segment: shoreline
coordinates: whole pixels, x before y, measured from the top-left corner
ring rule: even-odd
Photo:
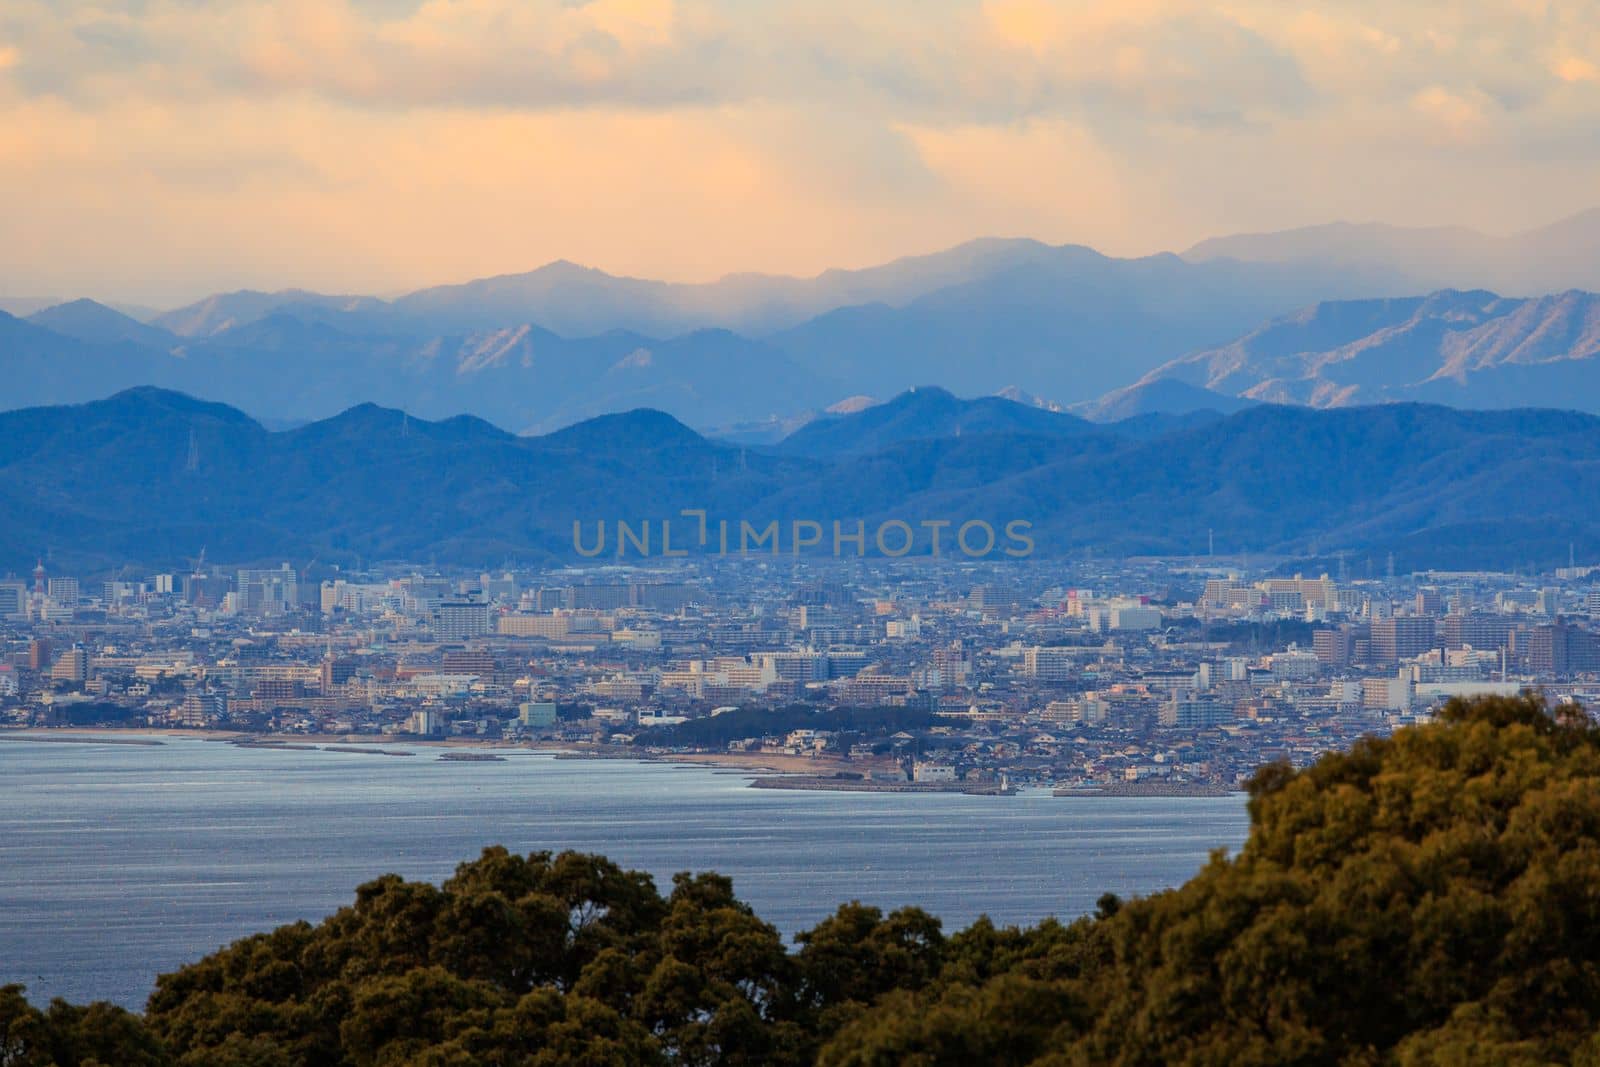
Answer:
[[[949,794],[979,796],[1015,796],[1016,789],[1001,788],[998,783],[953,781],[949,782],[901,782],[813,776],[762,776],[751,780],[751,788],[764,789],[827,792]]]
[[[1094,797],[1221,797],[1244,792],[1242,788],[1222,784],[1199,782],[1116,782],[1103,785],[1064,786],[1052,789],[1052,796],[1058,798]]]
[[[263,750],[318,751],[403,757],[422,753],[397,749],[437,750],[436,758],[460,763],[503,762],[505,757],[472,758],[461,749],[545,753],[562,760],[627,760],[642,763],[663,763],[733,773],[747,778],[750,788],[800,791],[876,793],[936,793],[966,795],[1015,795],[1017,789],[1002,790],[997,783],[885,781],[871,779],[872,771],[890,769],[886,761],[855,761],[774,753],[666,752],[636,749],[630,746],[600,746],[590,742],[520,741],[472,738],[413,738],[387,734],[258,734],[188,728],[162,729],[127,729],[86,727],[0,728],[0,740],[22,740],[50,743],[160,746],[168,739],[210,741]],[[1219,797],[1241,792],[1237,787],[1207,783],[1119,783],[1054,787],[1052,796],[1059,799],[1106,797]]]

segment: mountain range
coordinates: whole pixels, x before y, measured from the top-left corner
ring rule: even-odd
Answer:
[[[969,394],[1015,386],[1049,398],[1089,399],[1199,345],[1222,343],[1264,318],[1340,287],[1318,269],[1290,270],[1223,261],[1195,265],[1170,255],[1123,261],[1076,246],[1051,247],[1030,241],[980,241],[941,253],[859,272],[832,272],[807,281],[743,277],[705,287],[620,279],[563,263],[518,276],[414,293],[393,301],[300,292],[225,294],[141,322],[85,300],[35,312],[25,320],[0,319],[0,358],[9,373],[11,405],[85,401],[86,389],[154,384],[237,404],[270,421],[319,419],[367,399],[435,417],[468,412],[520,431],[539,432],[597,414],[648,404],[704,429],[808,414],[853,394],[884,397],[929,380]]]
[[[1486,288],[1521,297],[1573,289],[1600,290],[1600,207],[1549,224],[1505,236],[1492,236],[1465,227],[1412,227],[1342,222],[1269,233],[1231,235],[1202,241],[1182,254],[1188,262],[1226,259],[1291,267],[1313,264],[1338,273],[1352,273],[1368,279],[1368,296],[1397,295],[1451,288]]]
[[[1482,291],[1442,291],[1423,297],[1321,303],[1273,320],[1227,345],[1201,350],[1158,367],[1132,386],[1114,392],[1084,410],[1095,417],[1123,417],[1136,411],[1228,410],[1228,406],[1255,401],[1327,407],[1420,400],[1476,409],[1551,406],[1600,409],[1600,296],[1575,290],[1548,297],[1513,299]]]
[[[276,427],[325,418],[363,401],[435,419],[468,412],[516,432],[540,433],[605,413],[648,405],[692,425],[744,443],[771,443],[848,397],[888,397],[929,380],[961,393],[1041,397],[1036,406],[1112,420],[1151,412],[1234,411],[1256,400],[1317,405],[1415,399],[1469,406],[1548,405],[1600,407],[1600,393],[1588,388],[1593,350],[1592,297],[1572,286],[1600,285],[1600,212],[1514,237],[1492,238],[1462,230],[1337,225],[1205,241],[1184,253],[1119,260],[1080,246],[990,238],[876,267],[797,278],[746,274],[695,285],[616,277],[563,261],[524,273],[426,289],[392,299],[296,290],[218,294],[183,308],[138,317],[83,299],[0,317],[0,359],[9,407],[85,401],[119,388],[153,384],[233,404]],[[1562,282],[1557,296],[1525,287]]]
[[[1203,554],[1212,536],[1218,551],[1314,561],[1342,552],[1372,559],[1394,551],[1403,567],[1517,566],[1599,552],[1600,417],[1556,411],[1469,412],[1410,403],[1326,411],[1263,403],[1232,415],[1100,425],[997,398],[962,401],[940,390],[920,389],[874,407],[816,424],[775,449],[743,448],[709,440],[662,412],[643,409],[591,419],[547,435],[518,437],[471,416],[432,421],[368,403],[293,430],[272,432],[236,409],[149,387],[86,404],[0,413],[0,565],[24,571],[42,551],[68,569],[171,566],[205,546],[212,557],[237,561],[407,559],[491,566],[507,559],[574,562],[574,523],[591,548],[600,522],[613,531],[602,557],[615,559],[615,522],[654,523],[672,519],[678,548],[692,540],[684,508],[760,529],[777,519],[787,553],[794,521],[864,523],[869,537],[884,522],[948,521],[944,552],[961,523],[981,519],[998,532],[1022,519],[1038,556]]]

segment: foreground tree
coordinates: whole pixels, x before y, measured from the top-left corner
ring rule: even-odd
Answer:
[[[952,936],[916,908],[888,914],[852,903],[799,938],[795,953],[715,875],[679,875],[664,898],[648,877],[589,855],[486,851],[439,888],[386,876],[359,888],[355,903],[317,926],[301,923],[241,941],[159,981],[143,1021],[109,1007],[32,1009],[15,986],[0,992],[0,1065],[116,1063],[275,1067],[282,1065],[828,1064],[833,1065],[1341,1064],[1600,1063],[1600,735],[1581,712],[1526,697],[1450,703],[1436,722],[1323,757],[1305,772],[1270,765],[1250,783],[1251,836],[1236,858],[1218,854],[1184,887],[1138,901],[1103,897],[1094,916],[1022,930],[980,922]]]
[[[1600,787],[1600,734],[1576,708],[1554,715],[1532,696],[1450,703],[1436,722],[1323,757],[1303,773],[1279,765],[1264,768],[1252,781],[1250,839],[1234,860],[1218,855],[1182,888],[1123,905],[1107,918],[1024,934],[1012,959],[979,983],[957,974],[917,995],[882,1004],[832,1038],[821,1057],[826,1063],[962,1062],[956,1042],[986,1036],[985,1059],[998,1063],[1600,1063]]]
[[[43,1012],[29,1004],[20,985],[0,986],[0,1067],[159,1067],[170,1062],[165,1050],[141,1022],[140,1018],[112,1005],[100,1003],[78,1008],[57,999]]]

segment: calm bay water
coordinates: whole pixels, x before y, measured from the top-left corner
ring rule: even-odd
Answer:
[[[578,760],[510,750],[505,762],[444,762],[430,749],[405,757],[323,751],[253,749],[200,740],[168,739],[159,746],[47,743],[0,735],[0,983],[24,982],[36,1004],[54,996],[141,1006],[156,976],[247,934],[299,919],[319,919],[352,899],[354,887],[385,871],[437,882],[487,844],[503,844],[518,852],[571,849],[602,852],[624,866],[647,870],[665,887],[674,871],[715,869],[733,877],[737,893],[787,934],[809,927],[851,898],[886,908],[915,903],[942,917],[950,931],[985,913],[1005,924],[1084,914],[1101,893],[1145,894],[1186,880],[1216,847],[1237,848],[1248,828],[1243,798],[1077,798],[825,793],[750,789],[738,773],[664,764]]]

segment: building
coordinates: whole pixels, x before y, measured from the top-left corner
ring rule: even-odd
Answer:
[[[499,616],[497,620],[497,632],[505,636],[528,637],[539,637],[549,639],[557,639],[567,637],[571,628],[571,616],[564,614],[509,614]]]
[[[1332,629],[1318,629],[1313,632],[1313,652],[1318,661],[1324,668],[1335,670],[1347,668],[1355,662],[1356,628],[1348,623]]]
[[[828,653],[815,651],[784,651],[757,653],[756,658],[758,663],[764,667],[770,665],[773,674],[778,680],[799,682],[826,681],[830,675]]]
[[[1374,662],[1388,664],[1415,657],[1432,650],[1436,645],[1435,621],[1431,616],[1394,616],[1371,623],[1371,651]]]
[[[525,727],[544,728],[554,726],[558,720],[557,706],[555,702],[545,701],[529,701],[519,705],[518,722]]]
[[[175,719],[178,724],[188,727],[206,727],[216,725],[227,714],[227,696],[219,692],[203,690],[194,690],[186,695],[182,704],[176,711]]]
[[[490,607],[487,603],[472,601],[446,601],[439,604],[435,612],[435,632],[443,640],[462,640],[483,636],[491,632],[490,623]]]
[[[1269,608],[1276,613],[1298,614],[1307,609],[1322,614],[1337,610],[1339,605],[1339,592],[1335,583],[1325,574],[1319,578],[1307,579],[1298,575],[1287,579],[1268,579],[1260,583],[1258,587]]]
[[[1147,631],[1157,629],[1161,626],[1162,617],[1159,609],[1135,602],[1118,601],[1111,604],[1106,616],[1107,628],[1116,631]]]
[[[28,611],[28,593],[26,583],[19,580],[0,581],[0,619],[15,621],[26,618]]]
[[[276,615],[297,610],[299,605],[298,575],[287,562],[274,570],[238,569],[235,589],[237,610],[241,613],[256,615]]]
[[[358,673],[359,661],[351,657],[329,657],[324,658],[320,667],[319,689],[323,695],[331,695],[336,688],[345,684]]]
[[[486,650],[476,649],[453,649],[445,651],[442,657],[441,670],[445,673],[472,674],[488,677],[495,673],[497,666],[494,655]]]
[[[1362,704],[1364,708],[1394,711],[1404,711],[1410,709],[1414,696],[1414,684],[1409,674],[1402,674],[1395,678],[1367,678],[1362,680]]]
[[[1162,726],[1184,729],[1196,729],[1216,726],[1231,722],[1235,719],[1233,705],[1206,696],[1185,694],[1179,696],[1163,705],[1159,714],[1159,721]]]
[[[1275,653],[1267,659],[1274,681],[1302,681],[1317,678],[1321,664],[1317,655],[1291,645],[1287,651]]]
[[[921,783],[931,783],[954,782],[956,778],[956,769],[953,765],[918,761],[913,764],[913,781]]]
[[[1600,669],[1600,635],[1559,621],[1515,632],[1513,641],[1518,661],[1524,669],[1539,675],[1562,675],[1593,672]]]
[[[1499,614],[1475,613],[1471,614],[1449,614],[1439,621],[1437,628],[1438,643],[1445,649],[1456,649],[1468,647],[1476,649],[1498,650],[1510,647],[1512,634],[1516,625],[1515,617]]]
[[[1040,714],[1041,719],[1047,722],[1087,725],[1099,725],[1105,721],[1108,709],[1107,701],[1088,694],[1071,700],[1049,702]]]
[[[255,681],[251,693],[253,699],[268,707],[274,707],[303,702],[307,694],[306,686],[302,678],[262,677]]]
[[[407,732],[424,737],[434,737],[442,734],[444,726],[443,719],[437,710],[426,708],[415,710],[406,720],[406,728]]]
[[[1223,611],[1249,608],[1253,609],[1261,605],[1263,594],[1247,583],[1236,579],[1211,579],[1206,582],[1200,604],[1202,610]]]
[[[52,680],[79,683],[86,681],[88,677],[89,660],[88,651],[79,643],[62,653],[53,666],[50,675]]]
[[[1023,674],[1040,682],[1057,683],[1069,681],[1076,675],[1078,658],[1088,650],[1070,647],[1033,646],[1026,649],[1023,655]]]

